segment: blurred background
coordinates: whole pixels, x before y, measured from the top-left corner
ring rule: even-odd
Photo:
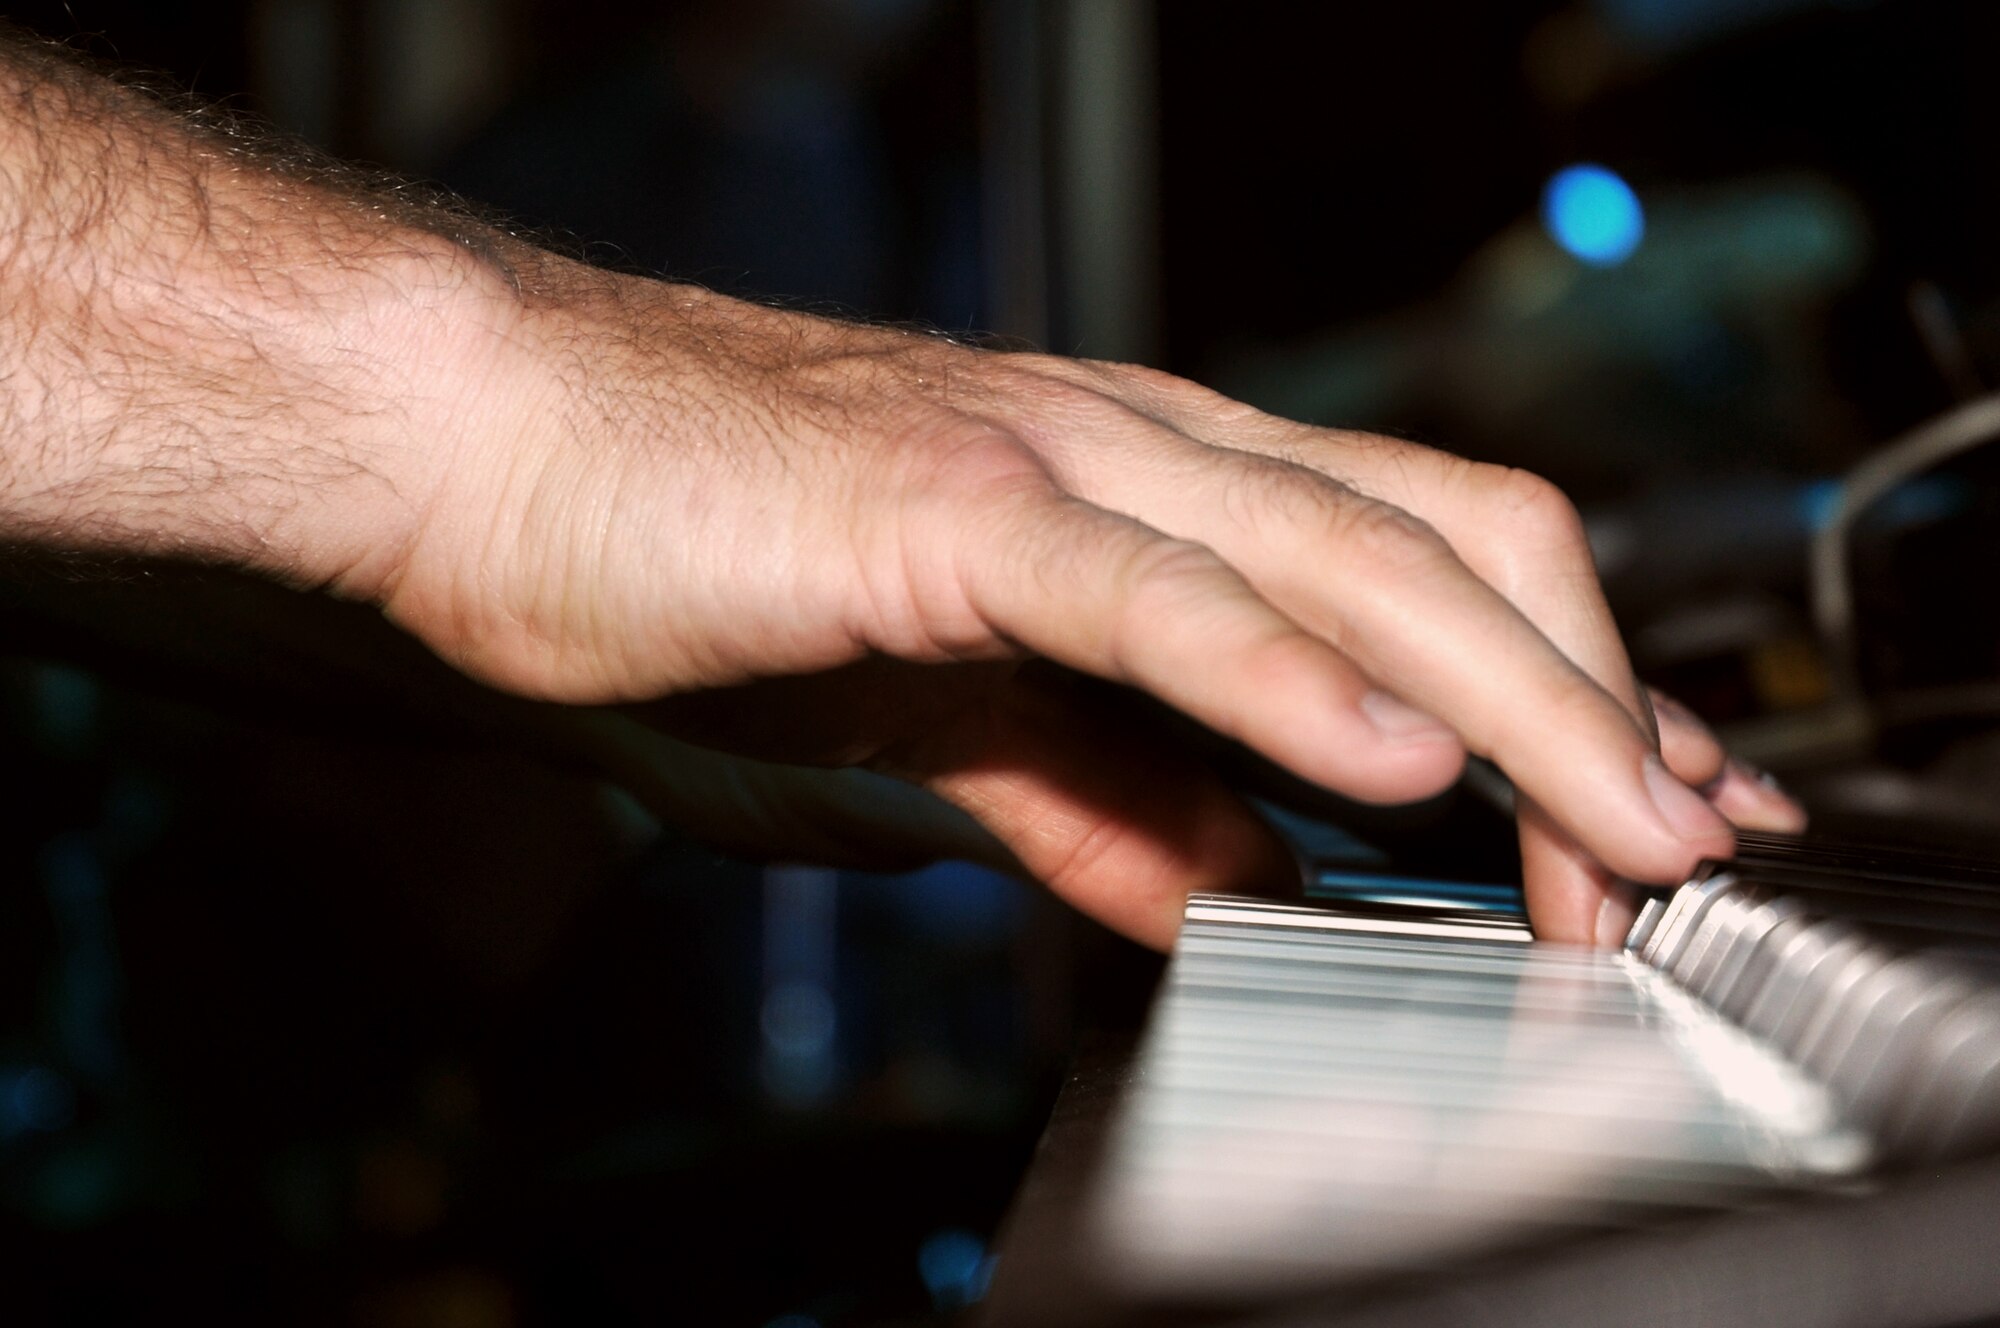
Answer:
[[[1293,417],[1398,434],[1545,473],[1576,496],[1641,671],[1706,713],[1805,796],[1824,826],[1983,850],[2000,840],[1995,535],[1994,382],[2000,381],[2000,8],[1964,0],[1406,0],[1396,5],[1160,4],[1129,0],[747,0],[639,5],[606,0],[77,0],[6,7],[14,22],[262,118],[324,150],[452,187],[605,263],[807,307],[1164,366]],[[543,714],[472,689],[366,613],[214,572],[12,556],[0,565],[0,715],[13,795],[0,803],[0,1240],[7,1323],[117,1323],[169,1304],[214,1321],[495,1328],[548,1322],[741,1324],[799,1328],[950,1322],[981,1294],[994,1234],[1078,1037],[1138,1019],[1158,964],[1006,879],[957,863],[891,876],[723,858],[548,734]],[[1499,816],[1470,796],[1373,818],[1304,796],[1322,822],[1294,828],[1326,860],[1506,880],[1513,870]]]

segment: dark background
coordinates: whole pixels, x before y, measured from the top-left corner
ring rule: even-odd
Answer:
[[[1836,640],[1811,615],[1805,552],[1846,470],[1895,435],[1983,393],[2000,368],[1995,10],[1970,1],[1622,0],[1326,6],[872,0],[163,3],[9,5],[15,22],[262,118],[323,149],[447,185],[599,261],[807,307],[1152,362],[1304,419],[1394,432],[1545,472],[1576,495],[1641,668],[1726,724],[1740,749],[1779,769],[1830,823],[1977,846],[1994,840],[1992,468],[1977,451],[1895,492],[1856,526],[1849,555],[1860,626]],[[1130,1027],[1156,965],[1011,882],[956,864],[899,876],[783,870],[719,857],[536,738],[536,719],[459,681],[368,614],[210,571],[14,559],[0,582],[0,726],[14,793],[0,804],[0,1214],[7,1322],[119,1323],[167,1305],[216,1321],[492,1326],[549,1322],[833,1325],[942,1322],[979,1294],[993,1236],[1079,1029]],[[1551,175],[1581,161],[1617,170],[1645,206],[1646,236],[1622,264],[1584,264],[1550,238],[1537,209]],[[1511,871],[1490,814],[1449,798],[1413,823],[1492,880]],[[1362,825],[1401,865],[1421,867],[1389,827]]]

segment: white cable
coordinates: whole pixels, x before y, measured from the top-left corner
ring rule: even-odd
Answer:
[[[1833,683],[1839,700],[1866,707],[1860,685],[1848,543],[1858,518],[1894,488],[1946,461],[2000,437],[2000,392],[1979,397],[1931,420],[1865,458],[1842,479],[1833,512],[1813,535],[1808,568],[1813,619],[1834,671]]]

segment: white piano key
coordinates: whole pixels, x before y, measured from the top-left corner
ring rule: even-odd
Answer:
[[[1948,1009],[1919,1048],[1903,1091],[1892,1105],[1884,1130],[1889,1148],[1898,1156],[1913,1159],[1934,1159],[2000,1142],[2000,1040],[2000,990],[1985,989]]]
[[[1794,1032],[1811,1014],[1801,1001],[1815,973],[1836,965],[1864,945],[1859,935],[1845,926],[1809,921],[1786,929],[1771,952],[1770,966],[1755,998],[1741,1016],[1741,1026],[1782,1053],[1785,1043],[1780,1033]]]
[[[1773,945],[1781,939],[1781,928],[1789,921],[1803,921],[1797,903],[1781,897],[1758,899],[1739,930],[1728,952],[1694,993],[1712,1008],[1732,1019],[1739,1019],[1769,971]]]
[[[1714,900],[1735,886],[1735,878],[1725,871],[1693,879],[1677,891],[1653,936],[1640,955],[1644,961],[1655,968],[1670,969],[1699,925],[1703,915]]]
[[[1134,1276],[1196,1286],[1249,1263],[1323,1276],[1330,1267],[1419,1265],[1522,1232],[1598,1225],[1686,1207],[1732,1206],[1776,1187],[1849,1176],[1868,1166],[1871,1141],[1840,1123],[1831,1095],[1630,955],[1368,929],[1369,918],[1323,927],[1218,901],[1204,903],[1180,942],[1107,1163],[1100,1210],[1112,1261]]]
[[[1823,1077],[1843,1104],[1849,1119],[1879,1132],[1886,1126],[1895,1098],[1911,1091],[1910,1078],[1926,1044],[1934,1038],[1951,1011],[1978,991],[1969,978],[1935,964],[1914,960],[1899,965],[1893,974],[1884,974],[1883,987],[1858,1025],[1848,1046],[1829,1062]]]
[[[1662,970],[1685,988],[1693,990],[1727,951],[1746,920],[1754,902],[1744,897],[1749,893],[1739,886],[1720,892],[1711,902],[1696,925],[1694,933],[1670,968]]]

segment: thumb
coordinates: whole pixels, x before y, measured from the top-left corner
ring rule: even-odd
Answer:
[[[1265,891],[1297,881],[1299,868],[1273,832],[1210,772],[1187,753],[1119,718],[1101,693],[1025,688],[965,716],[955,730],[929,734],[920,746],[898,754],[897,769],[970,814],[1010,851],[1027,871],[1080,911],[1137,942],[1162,950],[1172,948],[1189,893]]]

